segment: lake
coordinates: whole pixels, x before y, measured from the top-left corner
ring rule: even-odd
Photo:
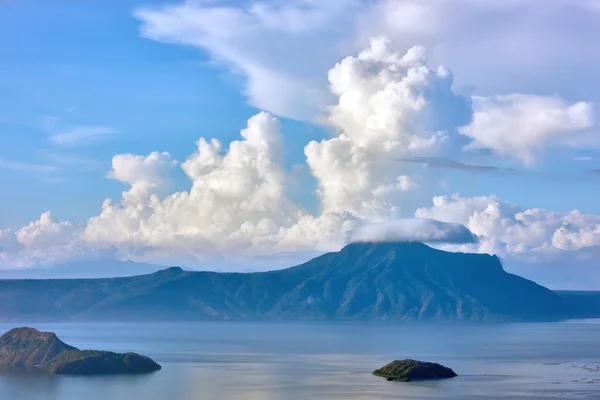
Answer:
[[[538,324],[466,325],[444,324],[322,323],[176,322],[152,323],[0,323],[2,333],[14,327],[27,325],[46,331],[55,331],[63,341],[79,348],[137,352],[152,357],[164,367],[161,371],[141,376],[72,377],[31,374],[0,373],[0,394],[2,399],[34,400],[130,400],[134,399],[155,400],[205,400],[384,399],[600,399],[600,320]],[[372,371],[395,359],[404,358],[439,362],[454,369],[460,376],[449,380],[402,383],[389,382],[371,375]]]

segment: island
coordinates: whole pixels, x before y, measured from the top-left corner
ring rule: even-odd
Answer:
[[[86,350],[80,350],[61,341],[54,332],[41,332],[36,329],[27,327],[12,329],[0,337],[0,366],[18,369],[33,369],[55,374],[76,375],[138,374],[147,373],[160,370],[161,366],[148,357],[133,353],[117,353],[108,351]]]
[[[395,381],[408,382],[414,380],[441,379],[456,377],[457,375],[453,370],[437,363],[425,362],[409,359],[403,360],[395,360],[383,367],[374,371],[373,375],[385,378],[389,381]]]

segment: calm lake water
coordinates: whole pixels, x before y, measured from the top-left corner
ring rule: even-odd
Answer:
[[[156,400],[205,400],[384,399],[600,399],[600,320],[542,324],[514,324],[486,326],[325,323],[156,323],[134,324],[114,323],[0,324],[2,333],[16,326],[27,325],[57,333],[62,340],[79,348],[138,352],[152,357],[164,367],[160,372],[142,376],[74,377],[0,373],[0,398],[24,400],[129,400],[133,399]],[[454,369],[460,376],[451,380],[425,382],[391,383],[371,375],[371,371],[394,359],[413,358],[442,363]]]

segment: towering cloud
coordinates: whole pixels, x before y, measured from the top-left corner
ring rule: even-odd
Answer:
[[[107,199],[100,215],[89,220],[84,235],[86,243],[114,246],[129,257],[148,251],[177,252],[192,255],[202,261],[226,255],[236,258],[249,254],[269,254],[274,252],[329,247],[342,243],[344,231],[351,228],[346,219],[335,215],[316,217],[309,215],[285,196],[286,173],[283,167],[283,137],[278,119],[264,112],[250,118],[247,128],[241,131],[242,140],[231,142],[227,150],[217,139],[208,140],[201,137],[197,144],[197,150],[180,166],[193,184],[190,190],[170,194],[163,198],[150,190],[152,182],[160,182],[161,168],[156,167],[172,164],[167,155],[154,153],[148,157],[116,156],[110,176],[130,184],[132,189],[123,193],[122,200],[118,205]]]
[[[89,220],[85,233],[85,239],[89,242],[110,244],[136,251],[146,246],[167,247],[175,250],[189,252],[200,256],[206,251],[218,252],[231,247],[246,248],[252,246],[252,240],[260,248],[260,238],[276,235],[280,226],[288,225],[297,210],[284,196],[283,183],[285,174],[281,167],[281,148],[283,139],[276,119],[264,112],[250,119],[247,128],[241,132],[242,140],[232,142],[224,155],[219,140],[199,139],[197,150],[182,164],[182,168],[193,183],[190,191],[173,193],[163,198],[149,190],[149,183],[159,181],[160,170],[155,164],[163,165],[160,159],[168,156],[155,154],[145,158],[126,156],[116,156],[110,176],[130,184],[132,189],[124,193],[120,204],[114,204],[109,200],[103,205],[102,214]]]
[[[324,211],[330,212],[348,211],[362,218],[377,219],[393,216],[399,211],[395,206],[398,194],[417,186],[412,178],[403,171],[397,160],[401,156],[433,154],[452,147],[451,138],[457,127],[468,122],[471,116],[470,102],[467,98],[455,94],[452,90],[453,75],[443,67],[433,69],[427,66],[423,48],[414,47],[404,55],[398,54],[386,38],[379,38],[371,41],[368,48],[355,57],[347,57],[330,70],[329,77],[332,93],[337,96],[339,102],[329,108],[329,121],[337,132],[337,136],[332,139],[309,143],[305,149],[308,164],[319,183],[319,193]]]

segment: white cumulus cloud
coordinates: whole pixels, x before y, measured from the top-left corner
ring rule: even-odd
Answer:
[[[472,123],[460,129],[461,133],[473,139],[469,147],[480,148],[489,148],[505,156],[514,156],[529,164],[533,163],[536,152],[550,145],[565,144],[575,144],[577,138],[581,135],[581,131],[592,126],[594,122],[593,108],[590,103],[583,102],[569,103],[557,96],[543,96],[516,94],[487,97],[473,97],[474,115]]]
[[[18,242],[27,248],[31,247],[40,248],[46,248],[66,245],[72,242],[74,236],[78,231],[78,227],[71,222],[63,221],[59,221],[55,219],[51,212],[44,212],[38,221],[33,222],[23,227],[15,233]]]
[[[466,226],[469,230],[480,238],[480,243],[467,248],[472,250],[535,260],[550,256],[558,252],[567,251],[575,251],[600,246],[600,215],[582,213],[576,210],[565,212],[556,212],[544,209],[527,209],[502,201],[494,196],[463,197],[457,194],[450,196],[433,197],[433,207],[417,209],[415,216],[423,218],[432,218],[440,221],[460,223]]]
[[[28,224],[16,231],[6,230],[0,230],[0,268],[14,268],[27,267],[33,265],[49,265],[64,261],[89,257],[98,254],[103,249],[87,247],[81,240],[81,236],[83,228],[80,224],[59,220],[50,212],[45,212],[35,221]]]
[[[112,170],[109,172],[108,177],[124,183],[130,185],[130,189],[123,193],[124,201],[135,203],[143,199],[151,193],[160,193],[168,189],[169,183],[169,174],[173,166],[177,164],[167,152],[153,152],[147,156],[143,156],[130,154],[119,154],[113,157],[112,164]]]
[[[362,218],[379,219],[395,215],[397,211],[394,201],[399,193],[407,191],[417,186],[413,179],[402,171],[397,157],[418,154],[434,154],[451,147],[449,142],[456,128],[471,119],[469,100],[452,92],[453,75],[442,66],[434,69],[427,66],[424,56],[424,49],[416,46],[403,55],[397,52],[390,41],[384,38],[371,40],[369,47],[355,56],[347,57],[330,70],[329,77],[332,92],[338,99],[337,103],[329,108],[329,122],[337,131],[337,137],[319,142],[313,141],[306,146],[305,152],[310,169],[319,182],[318,192],[325,212],[350,212]]]
[[[335,215],[312,216],[290,201],[285,194],[286,173],[283,168],[282,148],[284,139],[277,119],[266,113],[260,113],[249,119],[247,128],[241,131],[242,140],[233,141],[226,150],[217,139],[199,139],[196,151],[181,166],[193,184],[189,191],[176,192],[162,197],[150,191],[140,191],[137,186],[148,187],[147,182],[154,182],[157,169],[145,168],[148,158],[129,156],[114,162],[110,176],[131,184],[131,189],[123,193],[123,200],[117,204],[108,199],[103,205],[101,214],[89,220],[84,235],[86,242],[116,247],[129,255],[135,255],[150,249],[179,252],[192,255],[199,260],[206,260],[218,256],[243,257],[243,254],[270,254],[277,251],[329,248],[343,242],[344,231],[351,228],[346,219]],[[145,166],[132,175],[132,169]],[[161,159],[155,153],[152,160]]]

